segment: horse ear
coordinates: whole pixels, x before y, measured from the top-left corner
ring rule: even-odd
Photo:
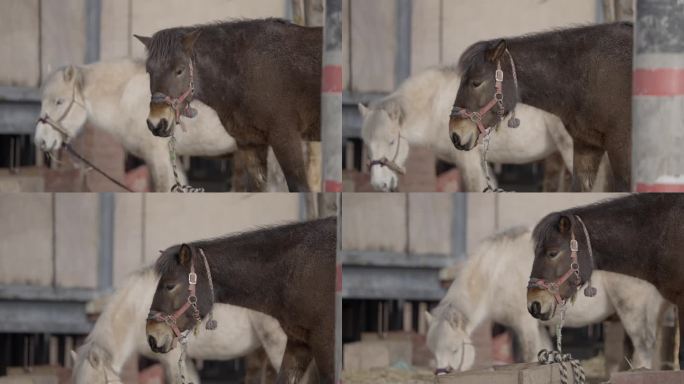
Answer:
[[[152,38],[150,37],[142,36],[134,34],[134,37],[138,40],[147,48],[149,48]]]
[[[487,49],[485,53],[485,58],[491,62],[495,62],[499,60],[503,55],[507,48],[507,44],[504,39],[500,39],[495,45]]]
[[[70,355],[72,360],[72,364],[76,364],[77,360],[78,360],[78,356],[76,352],[74,350],[70,350]]]
[[[179,251],[178,256],[178,261],[181,265],[188,266],[190,265],[190,262],[192,258],[192,251],[189,245],[185,244],[182,244]]]
[[[400,124],[403,124],[404,116],[404,110],[402,105],[397,101],[392,101],[385,104],[383,108],[386,112],[390,118],[392,120]]]
[[[558,229],[561,234],[565,234],[565,233],[569,232],[571,225],[570,219],[566,216],[562,215],[559,219],[558,224]]]
[[[88,352],[88,360],[90,364],[93,368],[99,368],[102,363],[102,357],[99,353],[97,349],[93,348]]]
[[[65,67],[63,74],[64,80],[66,82],[71,82],[77,75],[78,69],[74,66],[72,65],[68,65],[70,66]]]
[[[196,29],[188,33],[183,37],[182,42],[183,47],[186,52],[187,53],[191,53],[193,50],[194,45],[201,33],[201,29]]]
[[[424,310],[424,316],[428,326],[430,326],[432,323],[434,319],[434,318],[430,312],[426,310],[425,312]]]
[[[362,103],[358,103],[358,110],[362,117],[366,117],[367,116],[369,112],[369,108],[367,107]]]

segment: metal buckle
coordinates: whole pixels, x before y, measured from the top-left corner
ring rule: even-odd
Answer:
[[[579,272],[579,266],[578,262],[572,262],[570,266],[570,269],[575,272]]]
[[[189,279],[189,284],[192,285],[196,285],[197,283],[197,274],[193,272],[191,272],[188,277]]]
[[[495,73],[495,78],[497,82],[503,82],[504,74],[503,70],[497,69]]]
[[[571,251],[577,252],[579,251],[578,247],[578,243],[577,240],[573,239],[570,242],[570,247]]]
[[[475,111],[470,114],[469,118],[472,122],[477,123],[481,121],[481,116],[479,112]]]

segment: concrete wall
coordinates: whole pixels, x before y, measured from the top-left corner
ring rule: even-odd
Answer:
[[[0,284],[52,286],[67,288],[94,288],[99,285],[97,280],[101,239],[100,194],[0,194],[0,268]],[[114,200],[113,250],[113,275],[115,285],[124,280],[128,273],[155,260],[160,250],[177,243],[222,235],[266,225],[297,221],[300,214],[300,198],[298,194],[211,194],[191,195],[163,194],[116,194]]]
[[[342,249],[349,251],[384,251],[401,253],[422,254],[429,253],[451,255],[452,220],[460,214],[466,214],[466,251],[473,251],[482,239],[495,233],[518,225],[534,226],[542,217],[551,212],[615,197],[622,195],[603,193],[599,194],[583,193],[552,194],[530,193],[491,194],[473,193],[467,194],[466,203],[466,212],[453,212],[453,195],[444,193],[383,194],[371,193],[343,194],[342,203],[341,233]]]
[[[454,63],[467,46],[480,40],[506,36],[512,36],[581,23],[595,23],[599,18],[599,4],[597,0],[543,0],[412,0],[410,73],[416,73],[428,67],[443,63]],[[397,17],[397,0],[344,0],[344,21],[349,27],[343,30],[344,49],[345,89],[354,92],[389,92],[396,88],[394,67],[398,48],[396,43]]]
[[[14,86],[37,87],[46,76],[56,69],[67,64],[84,64],[86,45],[86,0],[0,0],[0,53],[0,86]],[[190,3],[184,0],[101,0],[100,57],[106,59],[125,57],[144,57],[144,48],[131,34],[149,35],[162,28],[238,18],[286,17],[288,0],[194,0]]]
[[[451,255],[452,196],[448,194],[429,193],[423,194],[396,194],[355,193],[342,195],[342,249],[346,251],[374,251],[399,253]]]

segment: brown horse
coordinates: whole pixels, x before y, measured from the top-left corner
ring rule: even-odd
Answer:
[[[335,217],[306,222],[274,227],[232,236],[173,246],[164,251],[157,261],[156,266],[160,279],[151,307],[146,329],[149,343],[153,351],[165,353],[172,349],[183,333],[192,329],[211,312],[213,303],[227,303],[248,308],[265,313],[277,319],[287,336],[286,348],[278,378],[278,384],[298,382],[313,359],[318,369],[322,382],[332,384],[334,380],[334,363],[336,219]],[[207,324],[213,323],[209,317]]]
[[[588,282],[594,269],[616,272],[646,280],[656,287],[663,297],[678,306],[680,329],[684,329],[684,230],[682,222],[684,215],[684,194],[638,194],[549,214],[538,223],[533,232],[535,255],[527,296],[528,311],[536,318],[546,320],[553,317],[559,305],[574,296],[582,285]],[[590,288],[584,292],[591,297]]]
[[[148,49],[146,67],[150,77],[151,100],[148,127],[157,136],[169,136],[181,115],[192,117],[197,112],[188,106],[191,99],[196,98],[214,109],[231,136],[237,141],[239,162],[246,164],[248,170],[259,169],[258,174],[252,176],[247,188],[251,190],[264,190],[267,147],[271,146],[284,174],[290,191],[309,191],[302,149],[302,140],[320,141],[320,113],[322,29],[298,26],[280,19],[267,19],[216,23],[191,27],[172,28],[158,31],[151,38],[136,36]]]
[[[632,25],[628,23],[615,23],[552,31],[512,38],[478,42],[464,52],[459,61],[462,78],[455,100],[449,126],[450,137],[456,149],[467,150],[474,148],[490,127],[494,127],[521,102],[558,115],[574,140],[573,190],[590,191],[603,155],[607,151],[615,178],[615,189],[626,192],[630,189],[631,169],[631,123]]]

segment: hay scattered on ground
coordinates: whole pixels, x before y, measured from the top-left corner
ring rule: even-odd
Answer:
[[[374,369],[365,371],[343,372],[342,376],[344,384],[422,384],[434,382],[434,376],[432,371],[422,368],[413,368],[409,369],[401,368],[384,368],[380,369]]]

